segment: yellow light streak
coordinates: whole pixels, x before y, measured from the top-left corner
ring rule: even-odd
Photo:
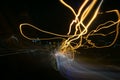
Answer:
[[[82,4],[78,10],[78,12],[75,12],[75,10],[63,0],[59,0],[60,2],[70,10],[71,10],[75,17],[75,19],[73,19],[73,20],[70,24],[68,32],[66,35],[63,35],[50,32],[40,29],[35,26],[32,25],[28,23],[24,23],[20,24],[19,29],[20,27],[20,32],[24,38],[25,37],[27,39],[32,40],[36,40],[36,38],[30,38],[25,35],[24,34],[22,29],[24,29],[21,27],[29,26],[41,32],[53,35],[57,36],[56,37],[50,38],[37,38],[37,40],[43,40],[60,39],[64,39],[64,40],[61,45],[60,44],[59,50],[61,53],[66,54],[69,52],[71,52],[74,58],[74,54],[75,50],[81,47],[87,46],[87,48],[103,48],[113,46],[116,41],[118,37],[119,31],[120,18],[120,14],[118,10],[117,9],[104,12],[100,12],[100,8],[103,2],[103,0],[102,0],[98,2],[98,0],[84,0],[83,4]],[[90,31],[88,31],[91,26],[92,28],[91,24],[94,22],[98,15],[110,14],[108,13],[110,13],[115,13],[117,16],[117,21],[110,20],[101,24],[99,24],[99,25],[95,27],[96,28]],[[95,42],[90,39],[89,38],[93,36],[101,36],[103,37],[111,35],[111,34],[115,34],[114,38],[112,42],[110,44],[101,46],[97,46]],[[100,33],[98,32],[104,29],[108,30],[106,29],[112,28],[110,27],[115,27],[115,30],[114,30],[110,32],[105,34],[106,33]],[[74,34],[70,34],[72,33],[72,29],[75,29]],[[88,19],[89,21],[86,23],[84,22]],[[92,14],[90,17],[91,12]],[[96,6],[97,4],[97,8]],[[84,40],[86,41],[83,41]]]
[[[60,39],[61,38],[62,39],[69,36],[65,35],[62,35],[50,32],[40,29],[35,26],[28,23],[23,23],[21,24],[20,24],[19,28],[20,32],[22,35],[24,37],[29,40],[47,40],[56,39]],[[28,26],[29,26],[41,32],[53,35],[57,36],[59,37],[47,38],[36,38],[38,39],[34,38],[29,38],[28,36],[24,35],[22,28],[27,26]]]

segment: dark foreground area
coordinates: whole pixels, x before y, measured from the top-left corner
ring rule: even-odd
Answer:
[[[61,56],[56,57],[57,61],[55,59],[51,54],[55,53],[44,47],[42,48],[37,48],[33,47],[35,48],[20,49],[16,50],[6,50],[8,49],[2,50],[1,48],[0,63],[0,73],[2,78],[10,79],[23,80],[27,79],[32,80],[80,80],[78,79],[85,80],[93,80],[99,79],[101,80],[101,78],[100,76],[104,74],[105,77],[105,75],[111,77],[115,80],[119,80],[120,78],[118,75],[120,74],[120,70],[119,63],[120,62],[119,55],[115,56],[112,55],[112,51],[116,54],[113,55],[120,53],[118,52],[119,50],[120,49],[116,49],[114,52],[113,50],[107,51],[109,50],[107,49],[102,49],[102,52],[99,51],[99,48],[98,50],[90,49],[84,50],[83,48],[83,51],[81,50],[82,53],[77,56],[78,58],[78,63],[77,63],[66,58]],[[109,55],[105,56],[104,52],[105,53],[107,54],[107,52],[109,52]],[[102,77],[102,80],[108,80],[111,79],[111,78],[103,79]],[[95,51],[96,55],[93,53],[91,53]],[[95,64],[90,66],[89,64]],[[56,61],[57,63],[57,64],[55,63]],[[98,78],[97,76],[98,76],[100,77]],[[98,53],[100,52],[101,54]],[[98,75],[99,73],[100,75]],[[87,53],[89,54],[86,54]]]
[[[10,39],[12,40],[8,40],[8,42],[1,41],[0,46],[0,74],[1,78],[13,79],[20,80],[44,80],[80,80],[78,79],[85,80],[98,80],[98,75],[96,77],[96,72],[98,74],[103,74],[101,75],[107,76],[115,80],[119,80],[120,78],[118,75],[120,74],[120,59],[119,48],[113,48],[95,49],[78,49],[78,51],[75,57],[75,60],[79,62],[77,63],[71,62],[71,60],[61,56],[53,57],[54,53],[55,55],[55,50],[59,45],[52,44],[38,43],[30,43],[26,41],[27,42],[18,43],[17,45],[17,42],[15,43],[14,39]],[[108,79],[104,79],[99,78],[101,80],[110,80]],[[92,78],[93,79],[88,79],[88,78]],[[96,78],[94,79],[95,76]]]
[[[59,71],[57,71],[52,67],[51,62],[50,62],[50,56],[47,53],[44,53],[44,54],[39,54],[39,53],[43,53],[43,52],[40,52],[38,53],[37,50],[36,53],[38,53],[39,55],[35,54],[32,53],[32,52],[29,52],[29,51],[27,52],[24,50],[24,52],[21,52],[21,53],[19,52],[20,54],[14,54],[14,55],[6,55],[6,56],[0,56],[0,75],[1,75],[1,77],[3,77],[3,79],[16,79],[16,80],[68,80],[64,78],[59,72]],[[9,54],[12,53],[12,51],[10,52],[9,50],[8,53],[5,53],[6,51],[3,51],[4,54]],[[2,53],[2,50],[1,53]],[[34,52],[34,51],[33,52]],[[15,53],[15,52],[14,53]],[[49,57],[49,58],[48,58]]]

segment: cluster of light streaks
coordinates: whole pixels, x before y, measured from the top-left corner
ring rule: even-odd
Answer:
[[[94,5],[95,6],[98,0],[92,0],[90,4],[87,3],[91,0],[85,0],[80,8],[79,9],[77,14],[72,7],[67,4],[62,0],[60,0],[60,2],[70,9],[73,13],[75,15],[75,19],[71,22],[67,36],[68,34],[69,36],[72,31],[73,27],[75,28],[75,31],[73,35],[69,37],[68,38],[68,39],[64,41],[61,47],[62,50],[64,50],[62,51],[66,53],[66,50],[67,52],[69,47],[71,49],[69,50],[74,50],[85,45],[85,43],[87,43],[91,45],[92,46],[87,46],[89,47],[100,48],[109,47],[113,45],[117,39],[119,31],[119,29],[120,15],[118,11],[119,10],[114,10],[104,12],[106,13],[116,13],[117,17],[118,17],[117,21],[113,21],[111,20],[99,25],[98,27],[95,28],[97,29],[91,30],[89,33],[88,30],[90,26],[98,15],[99,15],[99,10],[102,4],[103,0],[100,1],[96,9],[95,9]],[[112,43],[108,45],[100,46],[94,45],[96,44],[92,42],[89,38],[91,36],[96,36],[94,35],[102,36],[106,36],[112,34],[112,33],[116,33],[115,37]],[[114,26],[115,24],[116,26],[115,25],[116,29],[109,33],[105,34],[101,33],[96,33],[103,29],[107,29],[106,30],[109,28]],[[89,16],[90,12],[94,11],[92,9],[94,8],[95,10],[92,16],[90,16],[91,18],[85,25],[84,22]],[[80,42],[77,43],[73,43],[77,40]],[[87,41],[84,43],[83,44],[83,39]],[[110,25],[106,25],[109,23],[111,23]],[[75,26],[73,25],[76,24]]]
[[[60,46],[58,51],[59,51],[64,54],[66,54],[70,52],[74,55],[74,51],[79,48],[81,47],[94,48],[103,48],[112,46],[116,41],[118,37],[119,31],[120,18],[120,14],[118,10],[116,9],[117,10],[112,10],[104,12],[100,12],[100,8],[103,2],[103,0],[97,1],[99,0],[84,0],[83,4],[82,4],[78,10],[78,12],[74,12],[76,11],[68,4],[63,0],[60,0],[60,2],[70,10],[71,10],[75,17],[70,24],[69,29],[67,34],[65,35],[58,34],[46,31],[45,31],[34,26],[28,23],[24,23],[20,24],[20,32],[24,38],[25,37],[27,39],[32,40],[36,40],[36,38],[30,38],[25,35],[24,34],[22,29],[24,28],[22,27],[29,26],[41,32],[53,35],[57,36],[56,37],[50,38],[37,38],[37,40],[44,40],[59,39],[63,39],[63,41],[61,45]],[[94,30],[89,31],[89,28],[93,26],[90,26],[95,22],[95,18],[96,19],[98,15],[108,14],[111,13],[115,13],[116,16],[117,14],[117,19],[116,21],[112,20],[107,21],[101,24],[100,24],[93,29]],[[89,38],[93,36],[98,36],[105,37],[110,35],[114,34],[115,34],[113,41],[109,44],[101,46],[96,45],[96,43]],[[114,30],[105,34],[106,33],[100,33],[100,31],[109,29],[109,28],[113,27],[114,27]]]

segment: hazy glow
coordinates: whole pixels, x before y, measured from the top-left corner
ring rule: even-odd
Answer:
[[[120,74],[119,72],[109,71],[110,69],[111,71],[111,68],[107,66],[101,66],[91,65],[86,63],[80,62],[79,63],[72,59],[68,58],[68,56],[66,56],[59,52],[56,52],[56,55],[57,67],[60,72],[64,77],[68,78],[68,80],[115,80],[120,78],[119,76]],[[113,66],[112,70],[116,70],[113,65],[112,68]]]
[[[26,23],[20,24],[20,32],[23,36],[24,37],[27,39],[32,40],[36,40],[36,38],[30,38],[26,36],[23,32],[22,27],[25,27],[26,25],[31,27],[41,32],[43,32],[49,34],[57,36],[53,38],[37,38],[37,40],[45,40],[58,39],[62,39],[64,40],[60,46],[58,50],[60,53],[65,54],[69,53],[70,51],[70,55],[71,53],[73,58],[74,58],[74,54],[75,50],[81,47],[94,48],[103,48],[112,46],[116,41],[118,37],[119,31],[120,15],[119,11],[117,10],[113,10],[102,12],[100,12],[100,8],[103,2],[103,0],[100,1],[96,0],[84,0],[83,4],[82,4],[78,10],[78,12],[74,12],[76,11],[68,4],[63,0],[60,0],[61,3],[65,6],[71,10],[75,17],[70,24],[68,32],[66,35],[63,35],[50,32],[42,30],[28,23]],[[96,19],[98,15],[110,14],[111,13],[115,13],[116,17],[117,15],[117,19],[116,21],[110,20],[107,21],[103,23],[98,25],[99,26],[90,26],[95,22],[95,18]],[[106,45],[107,44],[100,46],[96,45],[96,43],[92,40],[89,38],[95,36],[99,36],[104,37],[112,35],[113,34],[115,34],[114,38],[111,43]],[[108,30],[110,28],[112,27],[116,28],[111,31],[105,34],[106,33],[100,33],[100,31],[104,30]],[[89,29],[92,27],[94,27],[93,29],[89,31]]]

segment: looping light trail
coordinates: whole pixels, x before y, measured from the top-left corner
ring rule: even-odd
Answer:
[[[60,0],[61,3],[65,6],[71,10],[75,17],[75,19],[73,19],[73,20],[70,24],[69,29],[67,34],[65,35],[58,34],[46,31],[45,31],[34,26],[28,23],[24,23],[20,24],[20,32],[24,38],[25,37],[27,39],[31,40],[35,40],[37,39],[35,38],[30,38],[26,36],[23,32],[22,27],[27,25],[28,26],[29,26],[41,32],[43,32],[49,34],[57,36],[53,38],[40,38],[36,40],[44,40],[59,39],[64,39],[64,40],[61,45],[60,44],[59,50],[61,53],[66,54],[69,52],[71,52],[73,55],[74,58],[74,54],[75,50],[81,47],[94,48],[103,48],[112,46],[116,41],[118,37],[119,31],[120,18],[120,14],[118,10],[116,9],[117,10],[112,10],[104,12],[99,12],[100,10],[100,8],[103,2],[103,0],[100,1],[96,0],[84,0],[83,4],[82,4],[78,10],[77,14],[74,9],[63,0]],[[96,28],[90,31],[88,30],[93,26],[91,26],[99,14],[100,15],[109,14],[111,13],[115,13],[116,17],[117,15],[117,19],[116,21],[112,20],[110,20],[98,25],[99,26],[93,27]],[[110,44],[101,46],[96,45],[96,43],[94,43],[94,41],[90,39],[90,37],[97,36],[105,37],[110,35],[114,34],[115,34],[113,41]],[[107,30],[112,27],[116,28],[115,29],[105,34],[106,33],[101,33],[99,32],[103,30]],[[73,32],[74,30],[74,34]]]
[[[22,24],[21,23],[19,27],[20,31],[20,34],[21,32],[22,36],[29,40],[47,40],[56,39],[60,39],[61,38],[62,39],[66,37],[70,37],[66,35],[62,35],[50,32],[40,29],[35,26],[28,23],[23,23]],[[59,37],[47,38],[36,38],[38,39],[34,38],[30,38],[24,34],[22,28],[27,26],[28,26],[29,26],[41,32],[53,35],[57,36]]]

